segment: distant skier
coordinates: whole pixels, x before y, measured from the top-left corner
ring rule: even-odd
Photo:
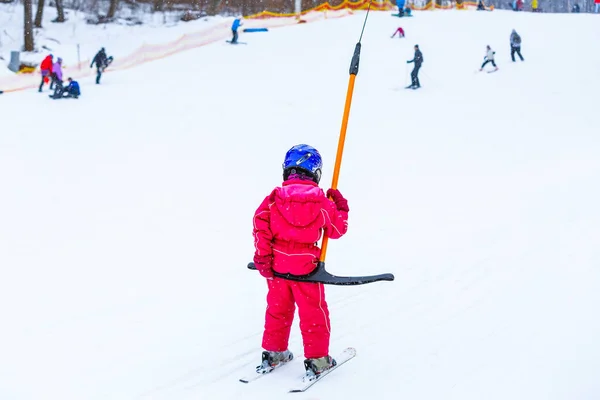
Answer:
[[[513,11],[523,11],[523,9],[524,5],[523,0],[513,0],[513,1],[511,4]]]
[[[107,55],[104,47],[103,46],[95,56],[92,61],[90,67],[91,69],[95,63],[96,65],[97,71],[96,84],[100,84],[101,76],[104,71],[113,60],[113,57],[107,57]]]
[[[238,28],[244,24],[241,21],[243,17],[241,16],[240,16],[233,21],[232,26],[231,28],[233,37],[232,36],[231,44],[237,44],[238,36]]]
[[[580,8],[579,4],[574,4],[573,8],[572,9],[572,13],[580,13]]]
[[[521,61],[525,61],[522,55],[521,54],[521,40],[522,42],[520,35],[513,29],[510,37],[511,53],[511,57],[513,62],[515,62],[515,58],[514,54],[517,53],[521,60]]]
[[[347,201],[337,189],[328,189],[327,194],[318,186],[321,176],[322,160],[318,151],[310,145],[301,144],[293,147],[286,153],[283,165],[283,183],[281,187],[276,187],[263,201],[254,214],[253,229],[255,250],[254,263],[261,275],[267,279],[268,290],[264,332],[262,342],[262,364],[257,370],[289,361],[294,357],[288,349],[288,343],[296,306],[298,306],[305,359],[304,364],[307,373],[318,375],[336,365],[336,361],[329,355],[330,327],[329,313],[322,283],[293,281],[273,276],[273,272],[305,275],[315,271],[321,251],[317,243],[324,234],[331,239],[338,239],[346,233],[349,209]]]
[[[404,15],[405,0],[397,0],[398,14],[399,17],[403,17]]]
[[[484,57],[484,61],[479,71],[483,71],[484,67],[489,63],[491,63],[494,68],[493,72],[498,70],[494,58],[495,54],[495,50],[494,52],[489,45],[486,48],[486,56]]]
[[[407,63],[415,63],[413,70],[411,74],[412,83],[406,88],[415,89],[420,88],[420,83],[418,77],[418,73],[420,69],[423,62],[423,56],[420,50],[418,45],[415,45],[414,48],[415,52],[414,57],[412,60],[407,61]]]
[[[50,54],[44,58],[40,65],[40,67],[42,78],[39,88],[39,92],[42,92],[43,86],[44,84],[48,82],[51,77],[52,73],[53,60],[53,56],[54,55]]]
[[[600,0],[596,0],[594,1],[595,5],[595,13],[600,13]]]
[[[405,33],[402,27],[398,27],[397,29],[391,37],[392,38],[394,38],[397,33],[398,33],[399,36],[397,37],[401,38],[405,38]]]
[[[484,4],[483,0],[479,0],[477,4],[477,10],[480,11],[485,11],[486,9],[485,5]]]

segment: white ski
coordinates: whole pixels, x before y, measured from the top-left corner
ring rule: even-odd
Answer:
[[[299,392],[303,392],[310,388],[316,383],[321,380],[327,375],[342,365],[356,356],[356,349],[350,347],[345,349],[342,353],[335,358],[337,365],[323,372],[319,375],[315,376],[311,374],[307,374],[302,377],[302,382],[296,387],[289,390],[290,393]]]
[[[254,381],[264,376],[269,374],[276,369],[277,369],[285,365],[289,364],[291,360],[286,362],[282,362],[273,367],[264,368],[259,366],[256,371],[252,374],[251,374],[246,377],[239,379],[240,382],[245,383],[249,383]]]

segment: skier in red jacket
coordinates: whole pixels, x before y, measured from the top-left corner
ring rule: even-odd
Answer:
[[[42,79],[39,88],[39,92],[42,92],[43,85],[47,82],[52,74],[53,59],[53,55],[49,54],[48,56],[44,58],[44,59],[40,65],[41,75],[42,73]]]
[[[273,271],[285,274],[304,275],[313,271],[317,266],[321,251],[317,244],[323,234],[334,240],[346,234],[349,208],[347,201],[338,190],[329,189],[326,195],[318,185],[321,177],[322,160],[318,151],[313,147],[301,144],[293,147],[287,152],[283,165],[283,184],[272,191],[264,200],[255,212],[253,229],[255,248],[254,263],[261,275],[267,279],[268,289],[265,329],[262,342],[262,365],[256,369],[273,367],[280,363],[289,361],[294,357],[287,347],[296,304],[298,306],[305,359],[304,363],[307,373],[317,375],[337,364],[329,354],[330,326],[329,314],[322,283],[292,281],[273,276]]]

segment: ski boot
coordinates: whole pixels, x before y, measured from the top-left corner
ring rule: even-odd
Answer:
[[[336,361],[330,356],[326,356],[324,357],[308,359],[304,360],[304,364],[306,371],[306,375],[305,379],[312,380],[319,377],[318,376],[322,373],[337,365]]]
[[[270,351],[262,351],[262,360],[261,365],[257,366],[256,369],[257,373],[266,373],[270,372],[274,369],[280,364],[290,362],[293,358],[293,354],[288,350],[280,352]]]

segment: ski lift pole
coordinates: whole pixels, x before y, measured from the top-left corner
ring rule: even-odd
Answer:
[[[375,275],[361,276],[335,276],[326,271],[325,266],[325,260],[328,241],[328,237],[324,235],[321,247],[321,253],[317,267],[313,271],[306,275],[299,276],[286,273],[273,272],[275,277],[295,281],[339,285],[360,285],[383,281],[393,281],[395,278],[393,274],[387,273]],[[333,175],[332,189],[336,189],[338,182],[345,140],[355,81],[359,68],[359,63],[361,47],[361,42],[368,16],[372,0],[370,0],[367,12],[359,40],[355,48],[350,67],[350,75],[338,146]],[[257,269],[252,261],[246,266],[251,270]]]
[[[359,40],[356,44],[349,71],[350,76],[348,86],[344,110],[336,157],[333,174],[331,189],[337,189],[346,135],[354,88],[355,80],[359,70],[359,66],[361,47],[361,42],[371,5],[371,1],[370,1]],[[329,238],[325,235],[324,235],[321,246],[321,252],[319,260],[319,266],[324,266],[328,245]]]

